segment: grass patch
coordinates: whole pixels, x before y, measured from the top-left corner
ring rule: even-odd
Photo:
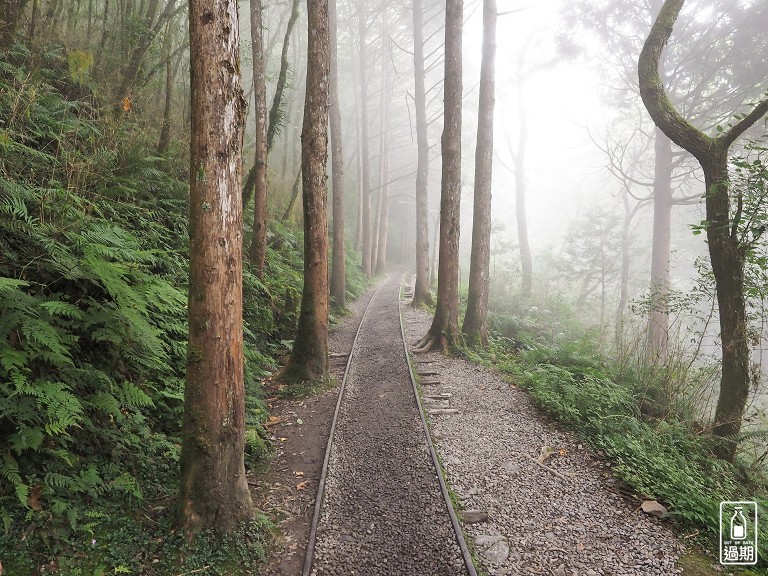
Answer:
[[[683,415],[668,411],[663,418],[647,414],[643,407],[653,405],[656,393],[648,384],[615,366],[587,337],[577,341],[548,345],[537,343],[522,350],[512,348],[506,340],[496,340],[487,351],[465,350],[464,355],[473,360],[496,366],[529,392],[537,405],[566,427],[577,432],[584,441],[613,464],[613,473],[642,497],[656,499],[666,505],[679,534],[698,533],[696,541],[708,550],[717,550],[720,500],[758,500],[760,518],[768,518],[768,479],[757,470],[750,469],[743,463],[729,464],[714,457],[712,451],[716,438],[700,432],[700,424],[687,420]],[[768,526],[763,522],[758,540],[760,560],[758,568],[764,575],[768,557]],[[691,575],[712,573],[691,571]],[[688,558],[682,562],[694,563]]]

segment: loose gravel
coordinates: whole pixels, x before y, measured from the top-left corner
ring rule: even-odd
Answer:
[[[675,564],[682,549],[675,536],[662,521],[644,514],[617,492],[617,484],[611,477],[610,466],[581,444],[576,436],[560,430],[535,408],[528,396],[497,373],[461,360],[434,353],[417,356],[420,371],[437,372],[428,377],[440,383],[422,387],[423,395],[451,394],[447,406],[459,413],[430,416],[431,433],[446,474],[446,480],[459,497],[464,509],[462,527],[467,541],[473,544],[482,567],[490,576],[515,575],[584,576],[632,576],[680,574]],[[401,303],[406,339],[412,344],[427,332],[432,318],[403,299]],[[551,447],[555,451],[544,463],[550,471],[535,462],[544,447]],[[369,339],[369,346],[381,344]]]
[[[342,575],[453,576],[466,574],[461,555],[429,453],[411,383],[403,349],[398,314],[399,274],[387,279],[372,301],[353,352],[353,360],[343,396],[331,454],[315,548],[313,575]]]

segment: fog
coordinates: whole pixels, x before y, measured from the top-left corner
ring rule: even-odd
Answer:
[[[561,324],[576,334],[591,330],[613,346],[629,335],[633,347],[644,347],[637,335],[647,330],[653,241],[654,127],[637,89],[637,57],[658,7],[655,3],[543,1],[499,3],[498,11],[495,88],[490,315],[553,308],[573,321]],[[375,232],[380,191],[387,189],[389,215],[388,262],[412,265],[415,241],[416,133],[412,4],[341,1],[338,5],[338,56],[340,104],[343,126],[346,237],[354,249],[360,249],[360,119],[362,102],[367,106],[372,225]],[[661,62],[669,93],[684,115],[710,135],[718,124],[728,125],[734,114],[748,112],[764,90],[766,34],[760,24],[768,12],[758,1],[688,2]],[[719,334],[713,284],[708,277],[708,253],[704,234],[695,235],[692,227],[704,220],[704,175],[692,156],[672,145],[668,281],[672,293],[667,329],[670,345],[682,354],[692,354],[700,366],[719,361]],[[466,290],[472,232],[474,170],[482,37],[482,3],[476,0],[464,4],[460,280]],[[424,3],[424,48],[429,150],[429,260],[434,261],[440,205],[444,19],[444,4],[430,0]],[[290,87],[279,139],[270,157],[270,188],[283,197],[298,168],[303,93],[305,17],[303,13],[291,40]],[[515,197],[515,160],[523,130],[525,135],[524,177],[528,231],[533,263],[533,290],[529,299],[520,296],[520,260]],[[280,63],[279,52],[290,5],[269,3],[265,12],[268,103]],[[766,367],[761,296],[750,303],[760,343],[753,346],[753,359]],[[365,14],[367,86],[360,88],[359,14]],[[744,143],[765,133],[761,121],[730,152],[738,155]],[[622,244],[627,253],[626,294],[621,295]],[[600,271],[590,270],[587,261],[600,246]],[[248,38],[247,11],[241,7],[243,38]],[[245,87],[250,82],[245,58]],[[384,94],[387,108],[382,128]]]

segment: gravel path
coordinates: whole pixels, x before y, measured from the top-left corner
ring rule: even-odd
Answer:
[[[662,522],[643,513],[616,492],[616,485],[610,474],[610,467],[584,447],[574,435],[559,430],[536,409],[526,394],[507,382],[497,372],[438,354],[419,355],[419,369],[438,373],[439,384],[423,387],[423,394],[447,393],[451,395],[448,404],[459,413],[430,416],[433,439],[444,466],[447,482],[458,495],[465,510],[477,510],[477,523],[466,522],[472,515],[465,512],[462,527],[469,544],[473,542],[482,566],[491,575],[618,576],[669,575],[680,573],[674,566],[681,550],[676,538]],[[424,312],[413,308],[404,300],[401,304],[407,341],[413,343],[426,333],[432,319]],[[556,451],[545,463],[550,471],[534,462],[545,445]]]
[[[353,362],[343,397],[333,444],[315,550],[313,575],[382,575],[413,576],[464,575],[465,570],[427,446],[403,351],[398,312],[400,276],[393,273],[385,282],[372,301],[353,352]]]

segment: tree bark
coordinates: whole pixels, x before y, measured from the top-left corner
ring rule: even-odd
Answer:
[[[467,341],[472,344],[488,345],[487,312],[488,308],[490,250],[493,142],[493,122],[495,95],[496,20],[497,16],[496,0],[483,0],[483,40],[479,95],[477,138],[475,161],[474,196],[472,241],[467,306],[462,329]]]
[[[289,63],[289,58],[288,54],[292,32],[299,15],[299,0],[293,0],[291,9],[291,13],[288,21],[283,43],[281,54],[281,62],[275,92],[273,96],[273,101],[269,111],[269,119],[267,131],[267,152],[271,151],[276,136],[279,130],[281,120],[281,108],[283,104],[283,96],[286,88]]]
[[[290,217],[301,190],[301,183],[302,181],[301,176],[302,172],[301,167],[297,173],[292,186],[291,196],[288,204],[283,214],[282,220],[287,221]]]
[[[223,0],[190,0],[190,45],[192,130],[190,170],[190,236],[189,331],[178,508],[181,527],[190,534],[208,528],[226,532],[252,516],[252,504],[244,467],[245,420],[242,313],[242,214],[239,193],[240,188],[243,130],[246,107],[238,74],[239,44],[237,4]]]
[[[671,217],[672,201],[672,143],[658,126],[655,132],[655,169],[653,189],[653,232],[650,289],[650,305],[648,331],[648,358],[653,364],[666,360],[668,348],[670,273]]]
[[[307,0],[308,26],[308,55],[306,89],[302,138],[302,167],[304,234],[304,283],[300,316],[292,353],[283,374],[286,379],[295,382],[315,381],[324,378],[327,373],[328,353],[328,286],[327,185],[326,181],[330,52],[330,43],[328,19],[328,0]]]
[[[13,44],[27,4],[29,0],[4,0],[0,6],[0,50],[6,50]]]
[[[517,89],[518,95],[519,131],[517,152],[514,157],[515,169],[515,177],[516,219],[518,234],[519,247],[521,258],[521,295],[523,299],[530,299],[532,292],[532,256],[529,242],[526,205],[525,166],[528,140],[527,125],[527,115],[523,99],[522,68],[522,55],[518,72],[518,84]]]
[[[370,277],[372,273],[372,243],[371,220],[371,205],[369,143],[368,126],[367,81],[367,39],[366,4],[362,0],[358,7],[358,24],[360,100],[361,145],[360,147],[362,176],[361,180],[362,190],[361,198],[362,204],[362,272]]]
[[[715,415],[713,433],[723,439],[716,450],[719,457],[731,461],[735,458],[745,408],[749,393],[749,347],[744,289],[744,267],[746,248],[739,240],[738,213],[733,220],[730,214],[729,178],[727,165],[729,147],[741,134],[768,112],[768,99],[764,99],[750,112],[716,138],[711,138],[693,126],[680,115],[668,99],[658,72],[661,53],[671,34],[685,0],[666,0],[654,23],[640,55],[638,69],[641,97],[653,120],[671,140],[694,155],[701,165],[705,176],[706,228],[709,251],[714,275],[721,330],[722,367],[720,389]]]
[[[423,0],[413,0],[414,65],[415,81],[415,96],[414,100],[416,120],[417,146],[416,205],[416,275],[413,301],[413,305],[433,304],[430,288],[429,253],[428,175],[429,167],[429,148],[426,113],[424,48],[423,29]]]
[[[128,64],[122,74],[120,83],[114,96],[115,105],[119,110],[123,98],[129,95],[137,79],[146,55],[155,39],[167,22],[169,22],[180,9],[175,7],[177,0],[169,0],[157,20],[155,18],[159,5],[159,0],[152,0],[148,6],[147,12],[144,16],[144,29],[139,40],[135,44],[128,60]]]
[[[458,343],[462,340],[458,325],[459,285],[459,264],[458,260],[460,225],[462,88],[462,40],[463,0],[446,0],[444,99],[444,128],[441,142],[442,160],[440,231],[440,247],[438,269],[438,291],[436,309],[432,324],[428,332],[419,344],[418,351],[441,350]]]
[[[388,212],[388,146],[388,134],[390,86],[387,63],[388,31],[386,13],[382,17],[382,23],[380,36],[382,47],[381,90],[381,100],[379,132],[379,168],[377,194],[377,207],[372,242],[371,268],[373,273],[378,273],[383,270],[385,263],[380,260],[385,255],[386,249],[382,245],[382,241],[386,241],[386,234],[383,228]]]
[[[285,113],[283,109],[285,92],[288,79],[289,57],[289,50],[292,31],[299,16],[299,0],[293,0],[282,47],[280,68],[272,103],[269,111],[267,124],[266,101],[266,89],[264,85],[264,103],[265,141],[266,151],[263,156],[263,166],[257,157],[246,178],[242,193],[244,209],[248,205],[255,188],[260,181],[262,168],[264,173],[263,179],[266,183],[267,158],[277,135]],[[258,108],[263,104],[258,101],[260,87],[256,86],[257,78],[254,74],[254,84],[256,99],[257,126],[256,133],[256,155],[260,154],[259,132],[263,129],[259,123]],[[254,72],[258,65],[262,69],[261,82],[264,83],[264,66],[263,31],[259,30],[260,64],[257,64],[255,50],[252,45],[254,52]],[[287,155],[284,153],[284,166]],[[253,19],[253,5],[251,11]]]
[[[335,306],[340,309],[344,309],[346,304],[345,269],[345,246],[343,154],[341,116],[338,89],[338,72],[337,17],[336,0],[329,0],[329,25],[331,46],[329,86],[330,94],[329,110],[331,147],[332,151],[332,190],[333,194],[332,207],[333,230],[332,235],[332,262],[330,286],[330,295]]]
[[[263,278],[265,263],[267,243],[267,194],[268,190],[267,169],[268,160],[266,90],[263,47],[262,0],[250,0],[250,29],[252,45],[255,135],[254,140],[254,161],[252,169],[254,176],[254,208],[253,237],[249,253],[250,261],[258,278]]]

